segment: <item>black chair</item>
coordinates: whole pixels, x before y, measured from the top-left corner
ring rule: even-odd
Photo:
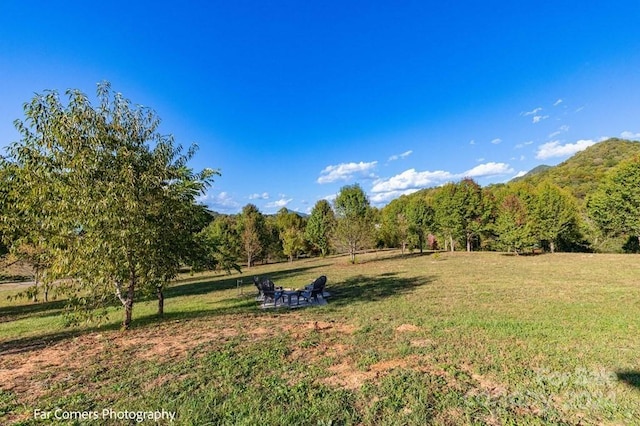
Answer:
[[[276,287],[274,283],[268,278],[264,278],[260,283],[260,287],[261,293],[263,297],[263,306],[267,306],[266,305],[268,301],[273,301],[274,306],[278,305],[277,304],[278,300],[283,300],[284,293],[282,287]]]
[[[312,303],[312,301],[319,303],[318,296],[323,297],[324,290],[327,280],[326,276],[323,275],[318,278],[311,284],[305,287],[305,289],[301,291],[298,296],[298,303],[301,297],[303,299],[308,303]]]

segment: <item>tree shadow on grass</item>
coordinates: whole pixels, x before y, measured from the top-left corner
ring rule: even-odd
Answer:
[[[18,338],[6,341],[0,343],[0,360],[3,355],[20,354],[38,350],[68,340],[78,338],[86,334],[97,332],[117,331],[122,328],[120,322],[110,322],[105,324],[88,327],[66,329],[58,332]],[[256,304],[255,300],[246,298],[233,305],[215,308],[185,311],[168,311],[161,317],[151,314],[136,317],[134,311],[134,318],[129,331],[136,330],[172,322],[218,316],[238,314],[259,314],[258,310],[254,310]],[[125,337],[128,331],[123,331]]]
[[[331,294],[329,301],[330,305],[340,306],[349,304],[355,302],[373,302],[399,295],[411,293],[418,287],[429,284],[433,281],[433,277],[415,277],[410,279],[404,278],[399,278],[396,273],[386,273],[381,275],[371,276],[359,275],[338,283],[333,286],[327,283],[327,289]]]
[[[238,280],[242,280],[242,291],[251,293],[255,288],[253,284],[251,275],[231,275],[217,278],[193,282],[178,282],[171,285],[165,290],[165,298],[207,294],[219,291],[229,290],[237,288]],[[312,270],[321,268],[327,265],[316,265],[309,266],[270,272],[271,273],[260,275],[271,278],[275,282],[293,277]],[[245,273],[251,271],[245,269]]]
[[[0,323],[12,321],[25,318],[29,318],[44,317],[58,314],[62,312],[67,302],[66,300],[57,300],[53,301],[29,303],[29,304],[12,305],[0,307]]]
[[[430,256],[439,252],[435,251],[429,251],[425,250],[422,253],[418,251],[401,253],[388,254],[383,251],[381,253],[381,257],[374,257],[360,260],[356,256],[356,263],[361,264],[377,263],[380,262],[396,261],[404,259],[412,259],[420,257]]]
[[[640,372],[632,370],[625,370],[616,372],[617,378],[621,381],[634,388],[640,390]]]

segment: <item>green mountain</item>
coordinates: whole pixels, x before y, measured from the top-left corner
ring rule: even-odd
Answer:
[[[586,195],[594,191],[607,173],[611,169],[623,161],[640,155],[640,142],[635,142],[613,138],[595,144],[588,148],[574,155],[565,161],[553,167],[545,166],[538,166],[517,180],[535,185],[544,179],[549,179],[557,184],[570,190],[579,199],[584,199]]]

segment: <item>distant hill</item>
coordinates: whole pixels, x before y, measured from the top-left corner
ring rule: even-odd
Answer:
[[[534,185],[545,179],[549,179],[560,186],[568,189],[579,199],[583,199],[596,189],[608,171],[624,160],[640,155],[640,142],[635,142],[613,138],[598,143],[578,153],[556,166],[539,166],[533,169],[524,176],[517,178],[517,181],[527,182]]]
[[[525,175],[514,178],[512,181],[515,182],[524,180],[533,176],[544,172],[551,168],[552,168],[552,166],[544,165],[539,165],[525,174]]]

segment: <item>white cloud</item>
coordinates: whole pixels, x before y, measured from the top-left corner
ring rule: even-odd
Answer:
[[[270,198],[269,194],[266,192],[264,192],[261,194],[256,193],[249,196],[249,199],[252,200],[257,199],[261,199],[266,200]]]
[[[470,140],[469,144],[471,145],[475,145],[476,141],[475,143],[475,140],[471,139],[473,140]]]
[[[240,204],[229,194],[225,191],[215,194],[207,194],[198,198],[197,201],[204,204],[208,206],[212,209],[224,213],[232,213],[236,211],[240,208]]]
[[[553,106],[557,106],[561,104],[563,101],[563,99],[559,99],[553,103]]]
[[[640,139],[640,133],[634,133],[630,131],[624,131],[621,133],[621,137],[625,139]]]
[[[479,158],[475,160],[478,162],[482,162],[486,160],[483,158]]]
[[[547,115],[541,116],[543,115],[536,115],[532,117],[532,123],[539,123],[539,122],[548,118],[550,117]]]
[[[549,133],[549,138],[553,138],[563,133],[568,131],[571,128],[567,125],[562,125],[557,131],[550,134]]]
[[[386,203],[403,195],[408,195],[415,192],[419,190],[418,188],[414,188],[401,191],[392,191],[379,193],[375,193],[369,197],[372,204],[378,205]]]
[[[595,144],[596,142],[592,140],[579,140],[573,144],[569,143],[561,146],[560,141],[553,141],[540,145],[536,154],[536,159],[546,159],[554,157],[568,157]]]
[[[428,171],[418,172],[412,168],[388,179],[380,179],[375,182],[371,191],[374,193],[383,193],[395,191],[403,191],[409,189],[418,189],[434,185],[445,181],[450,180],[455,177],[451,173],[444,171]]]
[[[340,180],[348,180],[357,175],[361,177],[366,177],[371,178],[376,177],[370,171],[376,167],[377,161],[367,163],[363,162],[357,163],[352,162],[350,163],[344,163],[337,165],[330,165],[321,171],[321,175],[316,181],[321,184],[334,182]]]
[[[515,145],[514,149],[521,149],[528,145],[530,145],[534,142],[532,141],[528,141]]]
[[[513,169],[509,165],[505,163],[500,163],[491,162],[479,165],[467,171],[462,174],[463,177],[469,177],[473,178],[499,175],[504,174],[512,173]]]
[[[541,107],[537,107],[531,111],[525,112],[523,112],[519,115],[523,116],[536,115],[543,109]]]
[[[388,161],[395,161],[400,159],[404,159],[411,155],[414,152],[411,150],[410,150],[398,155],[393,155],[390,157],[389,157]]]
[[[521,177],[527,174],[527,171],[519,171],[517,174],[512,177],[512,179],[514,179],[520,177]]]
[[[283,198],[280,199],[267,204],[266,205],[265,207],[270,208],[276,208],[281,209],[279,208],[286,207],[293,199],[291,198],[287,199]]]
[[[500,144],[502,141],[502,139],[498,138],[496,138],[492,140],[491,143],[494,144]]]
[[[376,204],[385,202],[398,197],[404,194],[409,194],[423,188],[435,186],[457,179],[461,179],[466,177],[475,178],[500,175],[513,173],[513,169],[508,164],[502,163],[489,162],[477,166],[462,173],[454,174],[447,171],[425,171],[419,172],[412,168],[390,178],[386,179],[379,179],[375,181],[371,191],[372,192],[371,201]]]

